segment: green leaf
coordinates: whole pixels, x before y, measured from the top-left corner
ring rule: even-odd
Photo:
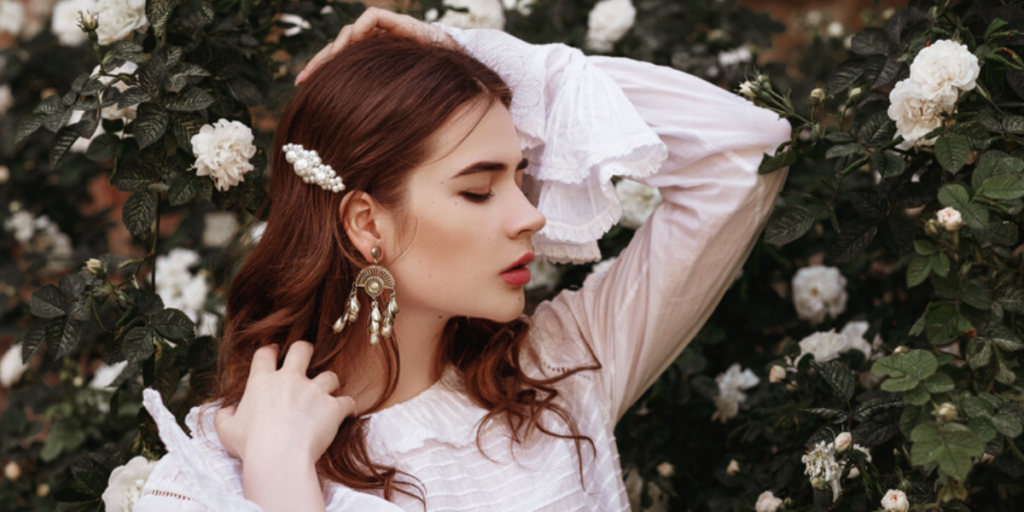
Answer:
[[[970,201],[970,195],[965,187],[959,183],[950,183],[940,188],[938,195],[938,199],[943,206],[955,208],[962,213]]]
[[[1024,183],[1018,178],[1012,175],[1000,175],[986,179],[982,186],[977,192],[989,198],[998,200],[1011,199],[1016,199],[1024,196]]]
[[[17,126],[14,143],[16,144],[33,133],[44,124],[44,120],[51,114],[41,113],[32,113],[23,117]]]
[[[889,50],[891,43],[885,30],[877,27],[872,27],[854,35],[850,43],[850,49],[855,53],[862,55],[880,54],[885,53]]]
[[[860,404],[854,409],[852,419],[861,422],[865,421],[886,410],[902,408],[905,404],[902,398],[897,395],[893,395],[888,397],[869,401]]]
[[[831,147],[827,151],[825,157],[827,159],[836,158],[853,155],[859,155],[865,151],[865,147],[858,143],[849,143]]]
[[[932,254],[936,252],[936,249],[933,243],[927,240],[919,239],[914,241],[915,251],[919,254],[927,256]]]
[[[827,257],[836,263],[841,263],[849,261],[862,253],[865,249],[875,237],[877,233],[877,227],[873,222],[866,220],[856,220],[844,227],[838,239],[828,248]]]
[[[149,358],[154,353],[154,344],[152,328],[145,326],[132,327],[124,337],[121,348],[123,355],[129,363],[139,363]]]
[[[871,115],[858,127],[857,132],[859,137],[868,147],[877,147],[888,143],[892,141],[897,131],[895,121],[889,118],[887,112],[881,111]]]
[[[972,278],[965,283],[963,288],[960,293],[960,298],[969,305],[978,309],[987,310],[991,308],[991,295],[985,282],[978,278]]]
[[[1008,23],[1002,19],[996,18],[991,22],[986,30],[984,37],[984,41],[988,42],[992,39],[1004,28],[1008,26]]]
[[[758,169],[758,174],[767,174],[790,166],[796,162],[798,155],[794,150],[786,150],[784,151],[778,151],[773,155],[764,154]]]
[[[138,191],[133,193],[126,201],[122,209],[122,218],[125,225],[133,236],[137,238],[142,238],[144,234],[148,233],[156,215],[157,200],[153,194],[147,191]]]
[[[118,108],[123,109],[129,106],[135,105],[151,99],[150,94],[145,91],[142,87],[131,87],[122,92],[118,99]]]
[[[191,173],[186,173],[176,178],[171,185],[168,195],[170,205],[175,206],[187,203],[194,198],[198,190],[198,180]]]
[[[904,392],[904,400],[911,405],[922,405],[928,403],[931,398],[931,395],[925,386],[919,384],[915,387]]]
[[[901,361],[905,354],[892,354],[874,362],[871,369],[872,373],[879,376],[884,376],[901,377],[906,375]]]
[[[195,86],[189,86],[180,93],[172,95],[165,99],[164,105],[168,110],[179,111],[197,111],[208,107],[213,104],[214,98],[201,89]]]
[[[66,314],[66,305],[67,299],[57,286],[49,284],[41,287],[32,293],[30,301],[30,310],[32,314],[44,318],[54,318]]]
[[[942,277],[946,277],[950,268],[950,262],[948,256],[944,253],[940,252],[931,255],[929,258],[929,264],[931,269],[938,275]]]
[[[943,303],[930,311],[926,325],[926,334],[930,342],[934,345],[941,346],[950,343],[958,338],[960,333],[970,329],[971,325],[969,321],[957,313],[951,304]]]
[[[991,422],[994,428],[1002,434],[1013,440],[1024,432],[1024,427],[1019,420],[1015,417],[1005,413],[1000,414],[992,417]]]
[[[934,374],[938,368],[938,363],[934,355],[927,351],[919,349],[914,349],[905,354],[900,362],[903,370],[907,375],[918,380],[923,380]]]
[[[902,175],[906,168],[906,163],[901,155],[885,151],[875,151],[872,156],[872,163],[876,169],[883,178],[890,178]]]
[[[170,15],[177,3],[177,0],[147,0],[145,7],[146,16],[150,23],[154,31],[154,35],[158,38],[163,37],[168,19]]]
[[[78,129],[83,121],[59,129],[51,142],[49,153],[49,165],[51,170],[55,169],[57,165],[69,149],[79,137]]]
[[[163,137],[169,121],[169,117],[167,113],[157,105],[151,102],[142,103],[138,108],[133,133],[138,143],[140,149],[144,148]]]
[[[829,95],[833,97],[847,88],[863,75],[866,67],[866,59],[857,57],[846,60],[839,64],[833,71],[828,81],[828,87]]]
[[[46,323],[38,323],[31,326],[26,332],[22,339],[22,361],[27,364],[45,340],[46,332]]]
[[[967,138],[961,135],[955,134],[948,134],[938,138],[935,143],[935,154],[942,167],[951,172],[955,173],[961,169],[965,164],[970,154],[970,144]]]
[[[919,384],[918,380],[905,375],[900,377],[891,377],[882,382],[880,386],[880,389],[891,392],[896,392],[907,391],[916,388]]]
[[[923,385],[930,393],[935,394],[943,393],[951,391],[956,388],[954,382],[947,376],[940,373],[936,373],[923,381]]]
[[[64,315],[49,320],[46,325],[46,342],[51,356],[55,359],[63,357],[77,346],[81,332],[81,322]]]
[[[972,369],[977,369],[986,366],[991,362],[992,354],[991,345],[976,338],[969,347],[967,360]]]
[[[110,133],[103,133],[95,137],[90,143],[86,155],[89,160],[99,163],[108,160],[116,155],[118,149],[121,143],[121,139],[115,135]]]
[[[948,475],[962,482],[966,477],[972,466],[972,458],[981,456],[984,452],[984,444],[978,435],[965,426],[955,423],[947,423],[939,427],[932,423],[923,423],[915,428],[911,435],[913,443],[911,450],[912,464],[917,465],[923,465],[933,461],[938,463],[942,471]]]
[[[153,319],[153,325],[163,337],[173,340],[180,340],[186,338],[193,333],[194,325],[187,315],[180,310],[168,308],[157,314]]]
[[[929,257],[918,256],[911,260],[911,261],[907,268],[907,287],[913,287],[918,285],[925,281],[932,269]]]
[[[171,127],[179,146],[193,156],[194,155],[191,143],[191,139],[194,135],[198,134],[205,122],[200,116],[194,113],[188,113],[172,112],[170,117],[171,121]]]
[[[837,409],[825,408],[805,408],[800,410],[807,413],[821,418],[827,421],[830,421],[834,423],[838,423],[846,421],[848,417],[846,412]]]
[[[138,83],[142,90],[151,98],[155,99],[161,94],[161,88],[166,72],[166,65],[164,60],[160,55],[153,53],[149,60],[139,66],[137,73]],[[124,94],[126,94],[132,89],[128,89]]]
[[[823,363],[818,363],[813,360],[809,363],[826,381],[835,392],[847,402],[852,396],[855,385],[855,381],[851,370],[840,362],[836,361],[831,361]]]

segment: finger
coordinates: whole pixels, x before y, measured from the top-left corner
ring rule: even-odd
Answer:
[[[353,398],[349,396],[334,397],[340,408],[343,415],[342,417],[355,416],[356,408],[356,404]]]
[[[305,374],[312,357],[314,350],[313,345],[309,342],[300,340],[293,343],[289,348],[282,366],[282,370],[297,372]]]
[[[332,393],[340,387],[340,382],[338,377],[334,372],[328,371],[324,371],[312,379],[312,382],[325,392],[329,394]]]
[[[256,350],[251,361],[250,374],[265,373],[274,372],[277,368],[277,361],[280,348],[278,344],[269,344],[261,347]]]

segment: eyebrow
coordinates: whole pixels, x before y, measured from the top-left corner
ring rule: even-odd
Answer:
[[[501,162],[479,161],[466,167],[452,178],[456,178],[482,172],[502,172],[507,169],[507,165]],[[527,158],[523,158],[521,162],[517,165],[516,170],[524,169],[528,166],[529,162]]]

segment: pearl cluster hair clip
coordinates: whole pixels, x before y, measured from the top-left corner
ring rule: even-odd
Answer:
[[[341,192],[345,187],[340,176],[338,176],[330,165],[323,164],[317,152],[311,149],[306,149],[298,144],[287,143],[282,148],[285,152],[285,157],[288,162],[293,165],[294,170],[302,179],[306,183],[313,183],[330,192]]]

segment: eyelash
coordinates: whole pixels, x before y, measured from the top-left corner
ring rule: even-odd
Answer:
[[[479,203],[483,203],[495,195],[490,192],[485,195],[478,194],[474,194],[467,192],[463,192],[462,195],[472,202]]]

